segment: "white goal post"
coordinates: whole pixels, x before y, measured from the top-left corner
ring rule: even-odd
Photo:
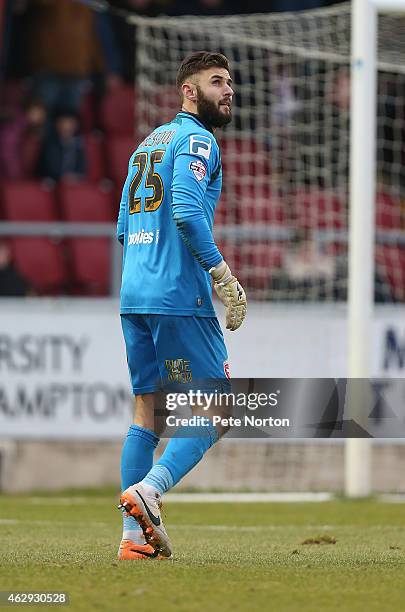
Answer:
[[[369,378],[371,374],[371,335],[374,301],[373,293],[374,273],[376,162],[376,127],[377,105],[376,85],[377,63],[377,21],[379,12],[405,11],[405,0],[352,0],[351,104],[350,207],[349,240],[348,313],[348,330],[349,374],[350,378]],[[371,447],[369,439],[347,439],[345,458],[345,494],[350,497],[368,496],[371,492]],[[352,406],[352,414],[362,413],[361,406]]]

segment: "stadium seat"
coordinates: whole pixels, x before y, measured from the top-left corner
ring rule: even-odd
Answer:
[[[341,229],[347,226],[347,212],[343,202],[335,193],[331,191],[307,188],[296,192],[293,198],[293,213],[297,226],[307,229]]]
[[[129,159],[138,144],[133,137],[123,136],[117,136],[109,138],[107,145],[108,167],[108,175],[116,184],[118,188],[122,188],[127,175]]]
[[[241,267],[240,268],[240,278],[246,289],[261,290],[269,289],[272,273],[275,269],[279,269],[283,266],[284,245],[281,243],[257,242],[247,242],[240,246]]]
[[[104,138],[101,134],[95,133],[91,133],[84,136],[84,141],[87,166],[86,176],[89,181],[98,182],[107,176],[104,151]]]
[[[181,106],[178,92],[175,87],[163,85],[154,89],[150,92],[145,92],[143,95],[147,97],[149,106],[148,111],[150,115],[149,125],[161,125],[172,120],[180,110]]]
[[[240,255],[240,248],[238,244],[232,241],[222,240],[217,240],[216,243],[220,252],[225,260],[228,264],[232,271],[234,271],[236,275],[239,273],[241,260]]]
[[[105,190],[93,184],[85,182],[72,183],[65,182],[60,185],[58,192],[62,216],[64,220],[72,222],[110,222],[115,220],[112,209],[112,197],[111,190]]]
[[[90,295],[104,295],[108,293],[110,274],[110,265],[111,243],[110,238],[98,237],[80,237],[67,240],[67,245],[73,289],[75,293]],[[112,223],[113,219],[112,215],[111,192],[104,191],[90,183],[65,183],[60,186],[59,195],[63,217],[68,222],[89,222],[93,223],[102,222]]]
[[[19,271],[30,283],[38,294],[43,295],[57,295],[66,292],[68,284],[68,278],[62,243],[53,241],[47,238],[26,236],[28,237],[15,238],[10,241],[10,244],[14,262]]]
[[[25,136],[23,141],[20,146],[20,150],[22,173],[23,180],[34,180],[37,175],[37,171],[42,147],[42,136],[38,133],[33,132]]]
[[[111,260],[111,241],[107,238],[78,238],[73,240],[69,241],[71,271],[74,289],[76,293],[88,295],[107,295],[109,292]]]
[[[283,243],[263,242],[246,242],[240,247],[241,253],[242,266],[253,266],[259,268],[265,268],[269,269],[282,267],[285,247]]]
[[[239,212],[237,204],[237,199],[228,194],[227,190],[223,188],[221,196],[216,208],[215,213],[215,225],[224,225],[235,224],[239,222]]]
[[[268,182],[268,178],[271,173],[271,168],[270,153],[260,141],[250,138],[233,138],[225,135],[219,140],[224,178],[228,177],[238,183],[240,177],[250,177],[259,183]]]
[[[124,136],[132,132],[135,120],[135,91],[133,86],[129,85],[119,85],[111,89],[105,94],[101,104],[100,112],[101,126],[109,135],[120,135]]]
[[[13,221],[32,221],[45,222],[57,220],[57,211],[54,196],[54,189],[47,182],[31,181],[7,181],[2,183],[0,191],[2,203],[3,215],[6,220]]]
[[[378,229],[401,229],[403,222],[402,218],[401,205],[399,199],[395,199],[388,192],[378,192],[376,196],[376,224]]]
[[[394,245],[376,245],[376,266],[381,276],[385,281],[390,290],[391,298],[396,302],[405,302],[405,247]]]
[[[288,221],[287,207],[285,202],[276,194],[272,193],[269,183],[261,185],[253,183],[248,185],[239,185],[236,190],[239,210],[239,215],[241,223],[266,223],[272,225],[286,225]]]
[[[329,255],[335,257],[345,257],[347,260],[348,254],[348,244],[344,241],[339,241],[334,240],[323,243],[323,250],[324,254]]]

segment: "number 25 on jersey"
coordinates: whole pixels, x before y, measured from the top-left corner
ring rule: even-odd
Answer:
[[[160,175],[156,172],[155,165],[161,163],[165,154],[165,150],[155,150],[151,152],[140,152],[135,155],[132,166],[137,168],[136,173],[130,185],[129,194],[129,214],[141,213],[142,203],[144,212],[153,212],[157,210],[163,201],[164,193],[163,183]],[[144,187],[153,189],[152,196],[137,197],[136,194],[144,178],[146,172]]]

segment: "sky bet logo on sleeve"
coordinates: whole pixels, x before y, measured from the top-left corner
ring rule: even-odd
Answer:
[[[211,138],[199,134],[197,135],[190,135],[190,154],[201,155],[209,161],[212,144]]]
[[[198,181],[202,181],[205,177],[207,172],[206,169],[205,165],[202,161],[198,160],[191,162],[189,167]]]

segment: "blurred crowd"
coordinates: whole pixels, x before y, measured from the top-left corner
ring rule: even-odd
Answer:
[[[93,127],[103,129],[98,120],[98,107],[104,95],[125,83],[133,83],[135,76],[135,44],[133,27],[129,25],[117,14],[105,12],[94,12],[86,3],[75,0],[5,0],[6,23],[1,55],[2,61],[1,79],[3,84],[0,100],[0,177],[13,179],[50,177],[56,181],[66,177],[82,177],[86,175],[86,152],[82,137],[81,114],[83,110],[83,102],[91,89],[93,108]],[[211,15],[310,9],[329,4],[332,0],[279,0],[263,1],[197,0],[193,3],[183,0],[111,0],[110,6],[148,16],[194,14]]]
[[[135,41],[134,28],[115,12],[96,12],[80,0],[3,0],[5,23],[3,38],[0,43],[0,182],[33,180],[46,179],[49,184],[86,179],[98,184],[105,176],[109,181],[106,190],[120,190],[133,141],[134,121]],[[272,93],[264,88],[263,99],[271,120],[279,127],[271,142],[266,142],[266,159],[273,146],[277,151],[272,170],[274,182],[279,174],[284,185],[297,187],[297,164],[302,188],[323,189],[327,186],[337,190],[340,181],[348,176],[348,145],[350,97],[350,78],[346,67],[336,68],[333,79],[322,79],[322,74],[312,74],[304,60],[296,62],[287,75],[282,60],[278,68],[276,51],[271,61],[276,81],[277,101],[270,100]],[[332,294],[328,287],[333,286],[333,299],[346,299],[344,282],[342,291],[336,279],[346,278],[347,270],[338,270],[336,256],[321,251],[312,234],[306,232],[295,236],[280,273],[272,276],[271,295],[290,293],[292,299],[313,296],[323,299],[318,287],[325,286],[325,296]],[[336,4],[339,0],[252,0],[248,3],[240,0],[196,0],[192,3],[185,0],[110,0],[111,7],[151,17],[162,15],[218,15],[306,10]],[[395,183],[405,192],[405,148],[394,152],[394,124],[402,119],[402,109],[395,106],[398,91],[405,91],[404,78],[387,74],[379,80],[380,100],[379,116],[386,118],[379,126],[377,157],[380,181],[389,186],[396,171]],[[14,268],[11,253],[6,241],[0,242],[0,290],[9,295],[31,294],[32,289]],[[381,228],[395,229],[405,222],[405,210],[398,212],[398,204],[392,205],[393,215],[388,214],[391,200],[383,195]],[[325,100],[325,106],[314,119],[312,106],[306,102],[315,96]],[[254,111],[243,114],[250,133],[257,128]],[[267,260],[263,267],[260,252],[258,261],[249,266],[266,270],[264,285],[268,290]],[[294,122],[304,128],[294,133],[289,128]],[[235,116],[234,125],[237,131],[244,129]],[[262,170],[267,181],[269,172],[267,166]],[[297,90],[292,83],[306,83]],[[270,78],[270,74],[263,70],[263,78]],[[267,244],[264,256],[270,257]],[[120,196],[113,194],[114,203]],[[240,77],[235,73],[235,84]]]

